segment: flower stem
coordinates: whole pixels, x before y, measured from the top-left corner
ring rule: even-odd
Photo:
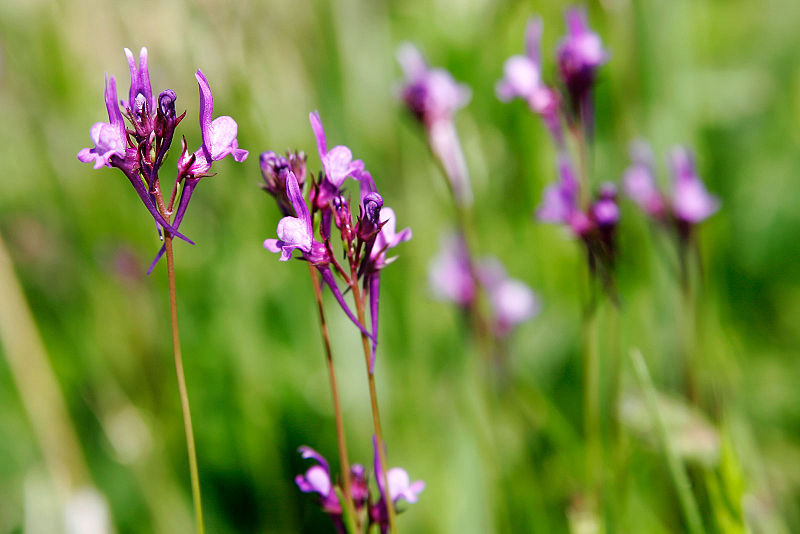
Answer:
[[[390,533],[396,533],[394,504],[391,500],[388,483],[386,454],[380,420],[378,401],[374,377],[374,370],[370,370],[371,351],[369,338],[362,331],[361,335],[368,380],[374,430],[378,444],[377,448],[381,470],[381,473],[376,473],[376,477],[380,476],[383,481],[383,486],[386,490],[386,504],[389,522]],[[354,297],[358,319],[361,324],[365,325],[365,318],[364,303],[355,273],[352,274],[350,286]]]
[[[177,318],[177,308],[172,237],[169,232],[165,230],[164,235],[168,276],[170,309],[174,358],[186,438],[196,523],[198,534],[204,534],[204,528],[199,477],[190,408],[183,367],[180,345],[179,332]]]
[[[349,510],[352,517],[357,518],[352,499],[350,477],[350,468],[347,451],[346,441],[335,373],[328,329],[324,312],[320,282],[316,268],[309,263],[309,268],[317,304],[320,321],[320,327],[326,358],[330,382],[335,415],[340,465],[345,501],[345,505]]]
[[[587,471],[589,484],[594,492],[597,483],[600,449],[599,408],[599,368],[597,338],[597,311],[592,303],[584,313],[583,324],[583,377],[584,399],[584,427],[587,451]]]
[[[656,391],[641,352],[634,348],[630,354],[636,376],[644,395],[666,457],[670,474],[676,487],[682,511],[690,534],[701,534],[705,532],[697,503],[692,492],[690,481],[678,455],[675,450],[660,409]]]

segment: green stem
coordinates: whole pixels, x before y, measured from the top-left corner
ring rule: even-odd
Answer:
[[[636,376],[644,395],[656,427],[659,438],[662,443],[667,461],[669,470],[677,491],[682,511],[690,533],[695,534],[701,534],[705,532],[697,503],[692,492],[691,485],[687,474],[674,448],[661,412],[656,392],[642,354],[638,349],[633,349],[630,354]]]
[[[597,310],[591,303],[584,314],[583,327],[583,348],[584,428],[587,447],[587,478],[592,491],[597,490],[600,449],[599,404],[599,363],[597,341]]]
[[[198,534],[204,534],[204,528],[199,477],[190,408],[183,367],[180,345],[177,312],[176,293],[172,237],[165,229],[164,233],[169,289],[169,298],[174,358],[185,430],[190,471],[192,491],[196,523]]]
[[[350,470],[342,415],[329,335],[322,299],[322,293],[317,270],[313,265],[309,264],[309,268],[317,304],[320,321],[320,327],[326,358],[327,366],[330,382],[335,415],[337,437],[341,474],[343,483],[344,505],[348,510],[351,518],[357,518],[352,499],[350,475]]]
[[[380,420],[378,401],[374,377],[374,370],[370,371],[371,350],[369,338],[362,331],[361,335],[367,373],[374,429],[377,442],[378,453],[381,472],[376,473],[376,477],[380,476],[383,481],[383,486],[386,490],[386,504],[388,515],[390,532],[394,534],[397,532],[395,524],[395,512],[394,505],[389,494],[388,480],[386,474],[388,470],[382,430]],[[350,286],[353,293],[359,322],[364,326],[365,320],[364,301],[354,272],[350,278],[351,282]]]

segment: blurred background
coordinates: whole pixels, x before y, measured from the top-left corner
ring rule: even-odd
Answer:
[[[191,148],[200,145],[195,69],[203,68],[214,93],[215,115],[232,115],[239,124],[239,145],[251,152],[244,165],[222,160],[198,189],[181,229],[198,245],[176,244],[179,315],[208,532],[328,532],[331,522],[292,480],[308,466],[295,451],[300,444],[316,448],[337,468],[335,430],[313,295],[305,265],[284,263],[261,247],[280,219],[274,201],[260,190],[259,152],[304,149],[312,169],[320,168],[307,113],[319,109],[331,144],[347,144],[366,164],[401,227],[412,226],[415,238],[397,248],[400,258],[383,273],[377,381],[390,463],[428,484],[420,500],[399,516],[401,532],[567,532],[579,528],[582,450],[580,328],[584,258],[582,249],[559,228],[532,222],[544,186],[555,178],[555,157],[542,123],[520,102],[501,104],[493,92],[507,56],[522,52],[525,21],[536,12],[544,19],[543,55],[545,79],[555,79],[554,50],[563,33],[564,2],[302,0],[267,2],[139,2],[6,0],[0,4],[0,238],[0,342],[0,533],[65,533],[63,516],[90,518],[105,507],[115,533],[193,532],[188,466],[172,359],[165,268],[144,274],[159,245],[152,222],[119,170],[80,164],[75,154],[88,145],[90,125],[105,120],[103,73],[114,74],[125,99],[129,74],[122,48],[148,46],[153,90],[174,89],[187,116],[181,128]],[[789,0],[607,0],[588,3],[590,22],[612,54],[598,79],[594,180],[618,180],[628,164],[628,142],[641,137],[652,141],[665,180],[664,156],[672,145],[683,142],[696,150],[700,174],[723,207],[699,232],[705,274],[696,315],[700,384],[717,409],[670,430],[711,457],[700,502],[709,532],[797,532],[800,528],[800,250],[800,156],[797,149],[800,113],[800,3]],[[426,270],[454,216],[451,200],[417,124],[395,99],[402,75],[393,55],[402,41],[416,42],[430,61],[473,89],[472,102],[456,116],[475,192],[474,223],[479,254],[493,254],[540,296],[543,312],[509,339],[506,383],[485,396],[489,375],[455,307],[431,299]],[[625,483],[613,486],[625,518],[613,530],[623,532],[680,532],[684,527],[663,456],[637,417],[642,402],[626,356],[631,347],[641,348],[658,388],[677,399],[680,301],[673,246],[629,201],[623,201],[619,261],[620,313],[601,313],[600,324],[619,331],[618,349],[601,349],[604,381],[608,358],[621,358],[628,419],[622,438]],[[355,331],[330,298],[327,303],[351,462],[372,463],[371,422],[363,358]],[[173,150],[161,176],[167,181],[178,150]],[[86,522],[71,532],[101,533]]]

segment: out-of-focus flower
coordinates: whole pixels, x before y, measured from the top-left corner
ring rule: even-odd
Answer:
[[[566,224],[570,222],[574,214],[578,209],[579,184],[568,157],[562,153],[559,159],[559,181],[547,187],[544,191],[542,201],[535,213],[537,217],[541,222]]]
[[[617,194],[617,189],[616,185],[610,182],[605,182],[600,189],[600,198],[591,206],[592,217],[599,227],[604,228],[613,227],[619,221],[620,213],[616,200]]]
[[[496,336],[501,337],[507,337],[515,327],[537,315],[540,309],[539,301],[528,285],[518,280],[508,277],[505,269],[497,258],[490,257],[482,260],[477,269],[479,278],[487,293],[492,313],[493,329]]]
[[[572,7],[567,10],[565,16],[567,35],[561,42],[558,48],[557,55],[559,70],[566,86],[574,102],[578,102],[589,93],[594,83],[597,68],[606,63],[610,56],[603,47],[600,37],[589,29],[585,8]]]
[[[686,148],[677,147],[670,153],[670,160],[674,183],[672,205],[675,217],[681,221],[691,224],[698,224],[715,213],[719,208],[719,200],[708,193],[706,188],[696,171],[692,155]]]
[[[541,75],[540,42],[543,27],[541,18],[533,17],[528,22],[525,35],[526,49],[526,55],[516,55],[509,58],[504,65],[504,77],[496,85],[497,96],[503,101],[508,101],[518,97],[524,99],[532,111],[540,115],[559,146],[563,144],[563,136],[559,116],[559,105],[560,99],[558,93],[543,82]]]
[[[462,205],[469,205],[473,201],[468,170],[453,119],[454,113],[469,102],[472,93],[467,86],[457,83],[449,72],[443,69],[430,69],[417,47],[405,42],[398,50],[397,57],[406,78],[400,94],[408,109],[425,127],[430,148],[442,167],[450,184],[456,202]]]
[[[449,72],[440,68],[430,68],[419,50],[413,45],[409,43],[403,43],[399,48],[397,54],[398,61],[405,74],[405,83],[401,91],[401,96],[410,111],[422,122],[427,126],[442,120],[452,120],[454,112],[465,106],[471,100],[471,91],[466,85],[456,82]]]
[[[623,182],[625,193],[647,214],[657,219],[663,218],[666,213],[666,203],[656,183],[654,169],[652,151],[647,143],[643,141],[638,141],[631,144],[630,154],[633,162],[624,173]]]
[[[670,152],[669,163],[673,178],[673,189],[671,197],[665,196],[658,188],[655,181],[652,152],[645,142],[639,141],[632,145],[631,154],[634,163],[626,170],[623,180],[626,194],[647,214],[663,223],[671,222],[677,225],[678,232],[682,235],[718,211],[720,204],[719,199],[709,193],[697,173],[691,152],[683,147],[676,147]]]
[[[438,299],[453,302],[465,308],[472,304],[476,296],[476,284],[470,269],[468,250],[462,236],[455,234],[443,236],[439,253],[432,259],[429,269],[429,284],[434,297]]]

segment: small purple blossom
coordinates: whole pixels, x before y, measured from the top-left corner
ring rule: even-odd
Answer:
[[[515,55],[508,59],[504,66],[504,77],[496,85],[496,94],[501,101],[509,101],[515,98],[521,98],[526,101],[531,110],[540,115],[559,146],[563,144],[563,137],[559,115],[559,107],[560,99],[558,93],[543,83],[541,72],[540,43],[543,25],[540,17],[533,17],[528,22],[525,35],[526,47],[526,55]]]
[[[697,173],[691,152],[683,147],[675,147],[668,158],[673,178],[673,189],[671,197],[664,195],[658,188],[655,181],[652,152],[645,142],[640,141],[634,143],[631,148],[632,163],[626,171],[623,180],[626,194],[647,214],[662,223],[674,222],[678,227],[679,233],[683,234],[718,211],[720,204],[719,199],[709,193]]]
[[[470,262],[467,248],[462,236],[454,233],[443,237],[439,253],[432,259],[429,269],[429,284],[435,298],[453,302],[464,308],[471,306],[476,296],[476,284],[470,269]]]
[[[540,303],[528,285],[518,280],[508,277],[505,269],[497,258],[491,257],[482,260],[477,268],[479,280],[486,290],[492,312],[494,334],[500,338],[509,336],[516,326],[532,318],[538,314],[540,309]]]
[[[294,213],[292,204],[286,193],[287,189],[285,181],[287,174],[283,172],[286,168],[291,170],[295,177],[301,190],[304,186],[306,177],[306,155],[302,152],[288,152],[285,156],[279,155],[272,151],[268,151],[261,154],[260,159],[260,165],[264,184],[262,188],[275,198],[282,215],[287,216]]]
[[[379,526],[383,534],[389,526],[388,518],[387,501],[390,501],[397,511],[397,503],[402,500],[410,503],[417,502],[419,495],[425,488],[425,483],[421,480],[411,482],[408,474],[404,469],[397,467],[389,469],[385,472],[386,480],[386,485],[381,474],[381,466],[377,438],[373,435],[374,467],[380,498],[370,509],[370,519]],[[386,487],[388,484],[388,493]]]
[[[609,55],[603,46],[599,35],[589,29],[585,8],[574,7],[567,10],[565,16],[567,35],[561,42],[558,48],[557,55],[559,70],[565,84],[574,102],[580,102],[590,91],[594,83],[597,68],[606,63],[609,59]]]
[[[405,75],[405,83],[401,91],[401,96],[409,109],[416,117],[428,127],[434,123],[443,120],[450,121],[457,110],[465,106],[471,100],[471,90],[465,85],[456,82],[448,71],[440,68],[431,69],[418,49],[410,43],[403,43],[397,50],[397,59]]]
[[[657,219],[662,219],[666,213],[666,202],[657,185],[655,179],[652,150],[646,142],[640,141],[632,144],[630,151],[633,162],[624,173],[623,182],[625,193],[647,214]]]
[[[123,101],[123,106],[131,109],[134,117],[138,120],[148,116],[155,111],[155,100],[153,99],[148,67],[147,61],[148,57],[147,49],[143,46],[140,51],[138,67],[131,49],[125,48],[124,50],[129,64],[131,81],[129,92],[129,99],[127,103]]]
[[[681,221],[690,224],[698,224],[718,211],[719,207],[719,199],[709,194],[705,186],[696,171],[692,155],[686,148],[677,147],[670,153],[670,161],[674,182],[672,204],[675,217]]]
[[[117,100],[117,93],[115,77],[106,77],[104,96],[110,122],[99,122],[94,124],[90,131],[90,136],[95,145],[94,149],[84,148],[78,154],[78,159],[85,163],[94,162],[94,168],[98,169],[104,166],[112,167],[111,158],[115,156],[122,159],[126,158],[127,138],[124,121]]]
[[[319,495],[321,505],[324,511],[329,514],[338,515],[342,514],[341,505],[335,491],[335,487],[331,479],[329,466],[326,460],[312,448],[305,446],[301,446],[298,451],[304,459],[314,459],[318,464],[312,466],[302,475],[296,475],[295,481],[300,490],[305,493],[315,493]]]
[[[617,189],[616,185],[610,182],[605,182],[600,189],[600,198],[593,204],[591,209],[593,220],[602,228],[609,228],[615,226],[619,220],[620,214],[616,199],[617,195]]]
[[[281,252],[281,261],[287,261],[291,259],[293,250],[298,249],[306,255],[310,255],[312,251],[313,235],[313,224],[309,210],[304,200],[296,178],[291,170],[284,169],[282,178],[286,184],[287,195],[297,217],[287,216],[281,219],[277,228],[278,239],[266,239],[263,246],[272,252]]]
[[[236,162],[242,162],[248,157],[248,151],[238,148],[237,136],[238,126],[235,120],[228,116],[221,116],[212,120],[213,110],[213,97],[208,81],[199,68],[195,74],[198,83],[200,98],[200,111],[199,116],[202,139],[202,146],[190,155],[184,150],[178,162],[178,166],[183,175],[197,177],[206,176],[212,165],[213,161],[218,161],[230,154]]]
[[[563,153],[559,159],[559,181],[547,187],[544,191],[542,201],[536,211],[536,217],[543,222],[550,223],[569,224],[578,208],[579,184],[569,159]]]
[[[455,81],[450,73],[443,69],[430,69],[417,47],[405,42],[398,50],[397,57],[406,77],[405,82],[400,94],[408,109],[425,127],[430,148],[444,170],[456,202],[465,206],[472,203],[472,195],[469,174],[453,118],[454,113],[469,102],[472,93],[468,87]]]
[[[377,235],[370,257],[375,270],[380,270],[394,261],[396,257],[391,257],[387,259],[386,254],[389,250],[406,241],[412,239],[412,229],[406,228],[399,232],[396,231],[396,216],[394,211],[389,207],[383,207],[380,212],[380,216],[382,223],[381,228]]]
[[[316,111],[309,114],[309,118],[316,140],[319,155],[324,169],[325,181],[328,186],[327,194],[321,194],[317,202],[320,207],[336,194],[346,178],[364,170],[364,163],[360,160],[353,160],[352,152],[348,147],[341,145],[336,146],[328,151],[326,137],[319,113]]]

